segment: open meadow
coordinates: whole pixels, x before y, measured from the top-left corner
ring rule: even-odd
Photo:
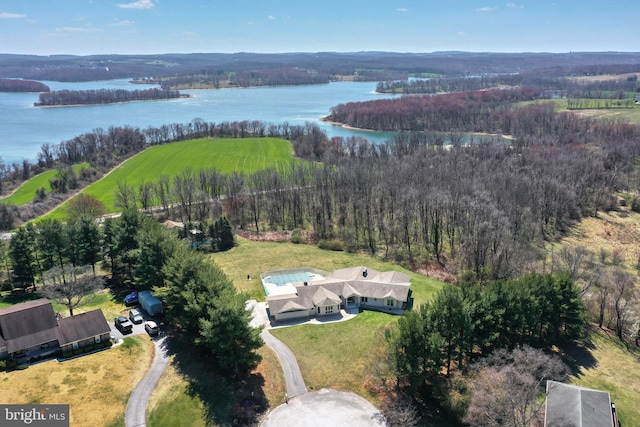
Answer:
[[[55,170],[49,170],[33,177],[26,181],[21,185],[9,196],[0,199],[0,203],[13,204],[20,206],[33,201],[37,190],[43,187],[48,194],[51,190],[50,180],[54,179],[59,171]],[[83,163],[72,166],[72,168],[75,174],[79,175],[82,169],[90,167],[88,163]]]
[[[137,188],[141,182],[153,183],[162,175],[172,178],[189,168],[195,172],[201,169],[215,169],[222,173],[238,172],[248,174],[267,168],[283,169],[293,162],[300,161],[292,157],[293,152],[290,141],[273,138],[232,138],[216,139],[204,138],[154,146],[149,148],[124,162],[100,180],[85,188],[81,193],[92,195],[103,203],[108,213],[117,212],[115,192],[118,182],[123,182],[132,188]],[[65,203],[44,218],[64,218]]]

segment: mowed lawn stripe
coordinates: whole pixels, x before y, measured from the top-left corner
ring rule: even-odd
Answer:
[[[302,161],[292,158],[293,151],[290,141],[273,138],[224,138],[214,139],[206,138],[184,141],[151,147],[128,160],[102,179],[83,190],[82,193],[92,195],[104,204],[108,212],[117,212],[115,193],[118,182],[124,182],[136,190],[141,182],[155,183],[160,175],[167,175],[172,179],[189,167],[195,172],[201,169],[215,169],[223,173],[231,173],[235,171],[247,174],[255,172],[260,158],[264,158],[262,164],[264,168],[272,167],[280,170],[291,163]],[[64,204],[46,217],[64,218]]]

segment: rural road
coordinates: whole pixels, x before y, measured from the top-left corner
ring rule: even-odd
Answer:
[[[151,365],[147,373],[138,384],[130,396],[125,413],[125,423],[126,427],[146,427],[146,408],[148,400],[162,375],[168,363],[169,359],[167,351],[166,337],[163,336],[154,340],[155,344],[155,355]]]

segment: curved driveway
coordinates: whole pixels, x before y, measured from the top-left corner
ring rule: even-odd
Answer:
[[[251,326],[265,325],[261,335],[267,345],[273,349],[280,360],[284,373],[288,398],[286,402],[272,410],[262,422],[260,427],[287,427],[304,424],[309,427],[361,427],[384,426],[386,423],[377,408],[365,399],[353,393],[330,389],[322,389],[318,391],[308,393],[295,357],[291,350],[282,342],[271,335],[267,329],[269,322],[265,302],[247,301],[247,309],[252,309],[253,315]]]
[[[146,374],[137,385],[130,397],[127,406],[125,416],[125,423],[126,427],[146,427],[146,408],[148,400],[162,375],[168,363],[169,358],[167,351],[166,337],[162,337],[154,340],[155,344],[155,355],[150,368]]]
[[[256,303],[255,299],[247,302],[247,308],[253,307],[253,316],[250,325],[256,327],[263,325],[266,327],[261,331],[261,336],[266,344],[274,350],[280,361],[284,373],[288,397],[293,397],[308,392],[305,384],[295,356],[286,344],[272,336],[267,328],[269,322],[265,302]]]

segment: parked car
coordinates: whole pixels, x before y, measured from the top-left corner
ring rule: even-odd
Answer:
[[[147,333],[151,336],[156,336],[159,334],[160,330],[156,322],[152,321],[149,321],[145,322],[145,329]]]
[[[125,305],[129,306],[138,304],[139,301],[138,292],[133,292],[125,296],[124,301]]]
[[[143,323],[144,319],[142,312],[138,309],[131,309],[133,310],[129,310],[129,319],[135,324]]]
[[[132,333],[133,325],[133,323],[127,318],[123,316],[119,316],[114,319],[114,324],[117,329],[123,334]]]

